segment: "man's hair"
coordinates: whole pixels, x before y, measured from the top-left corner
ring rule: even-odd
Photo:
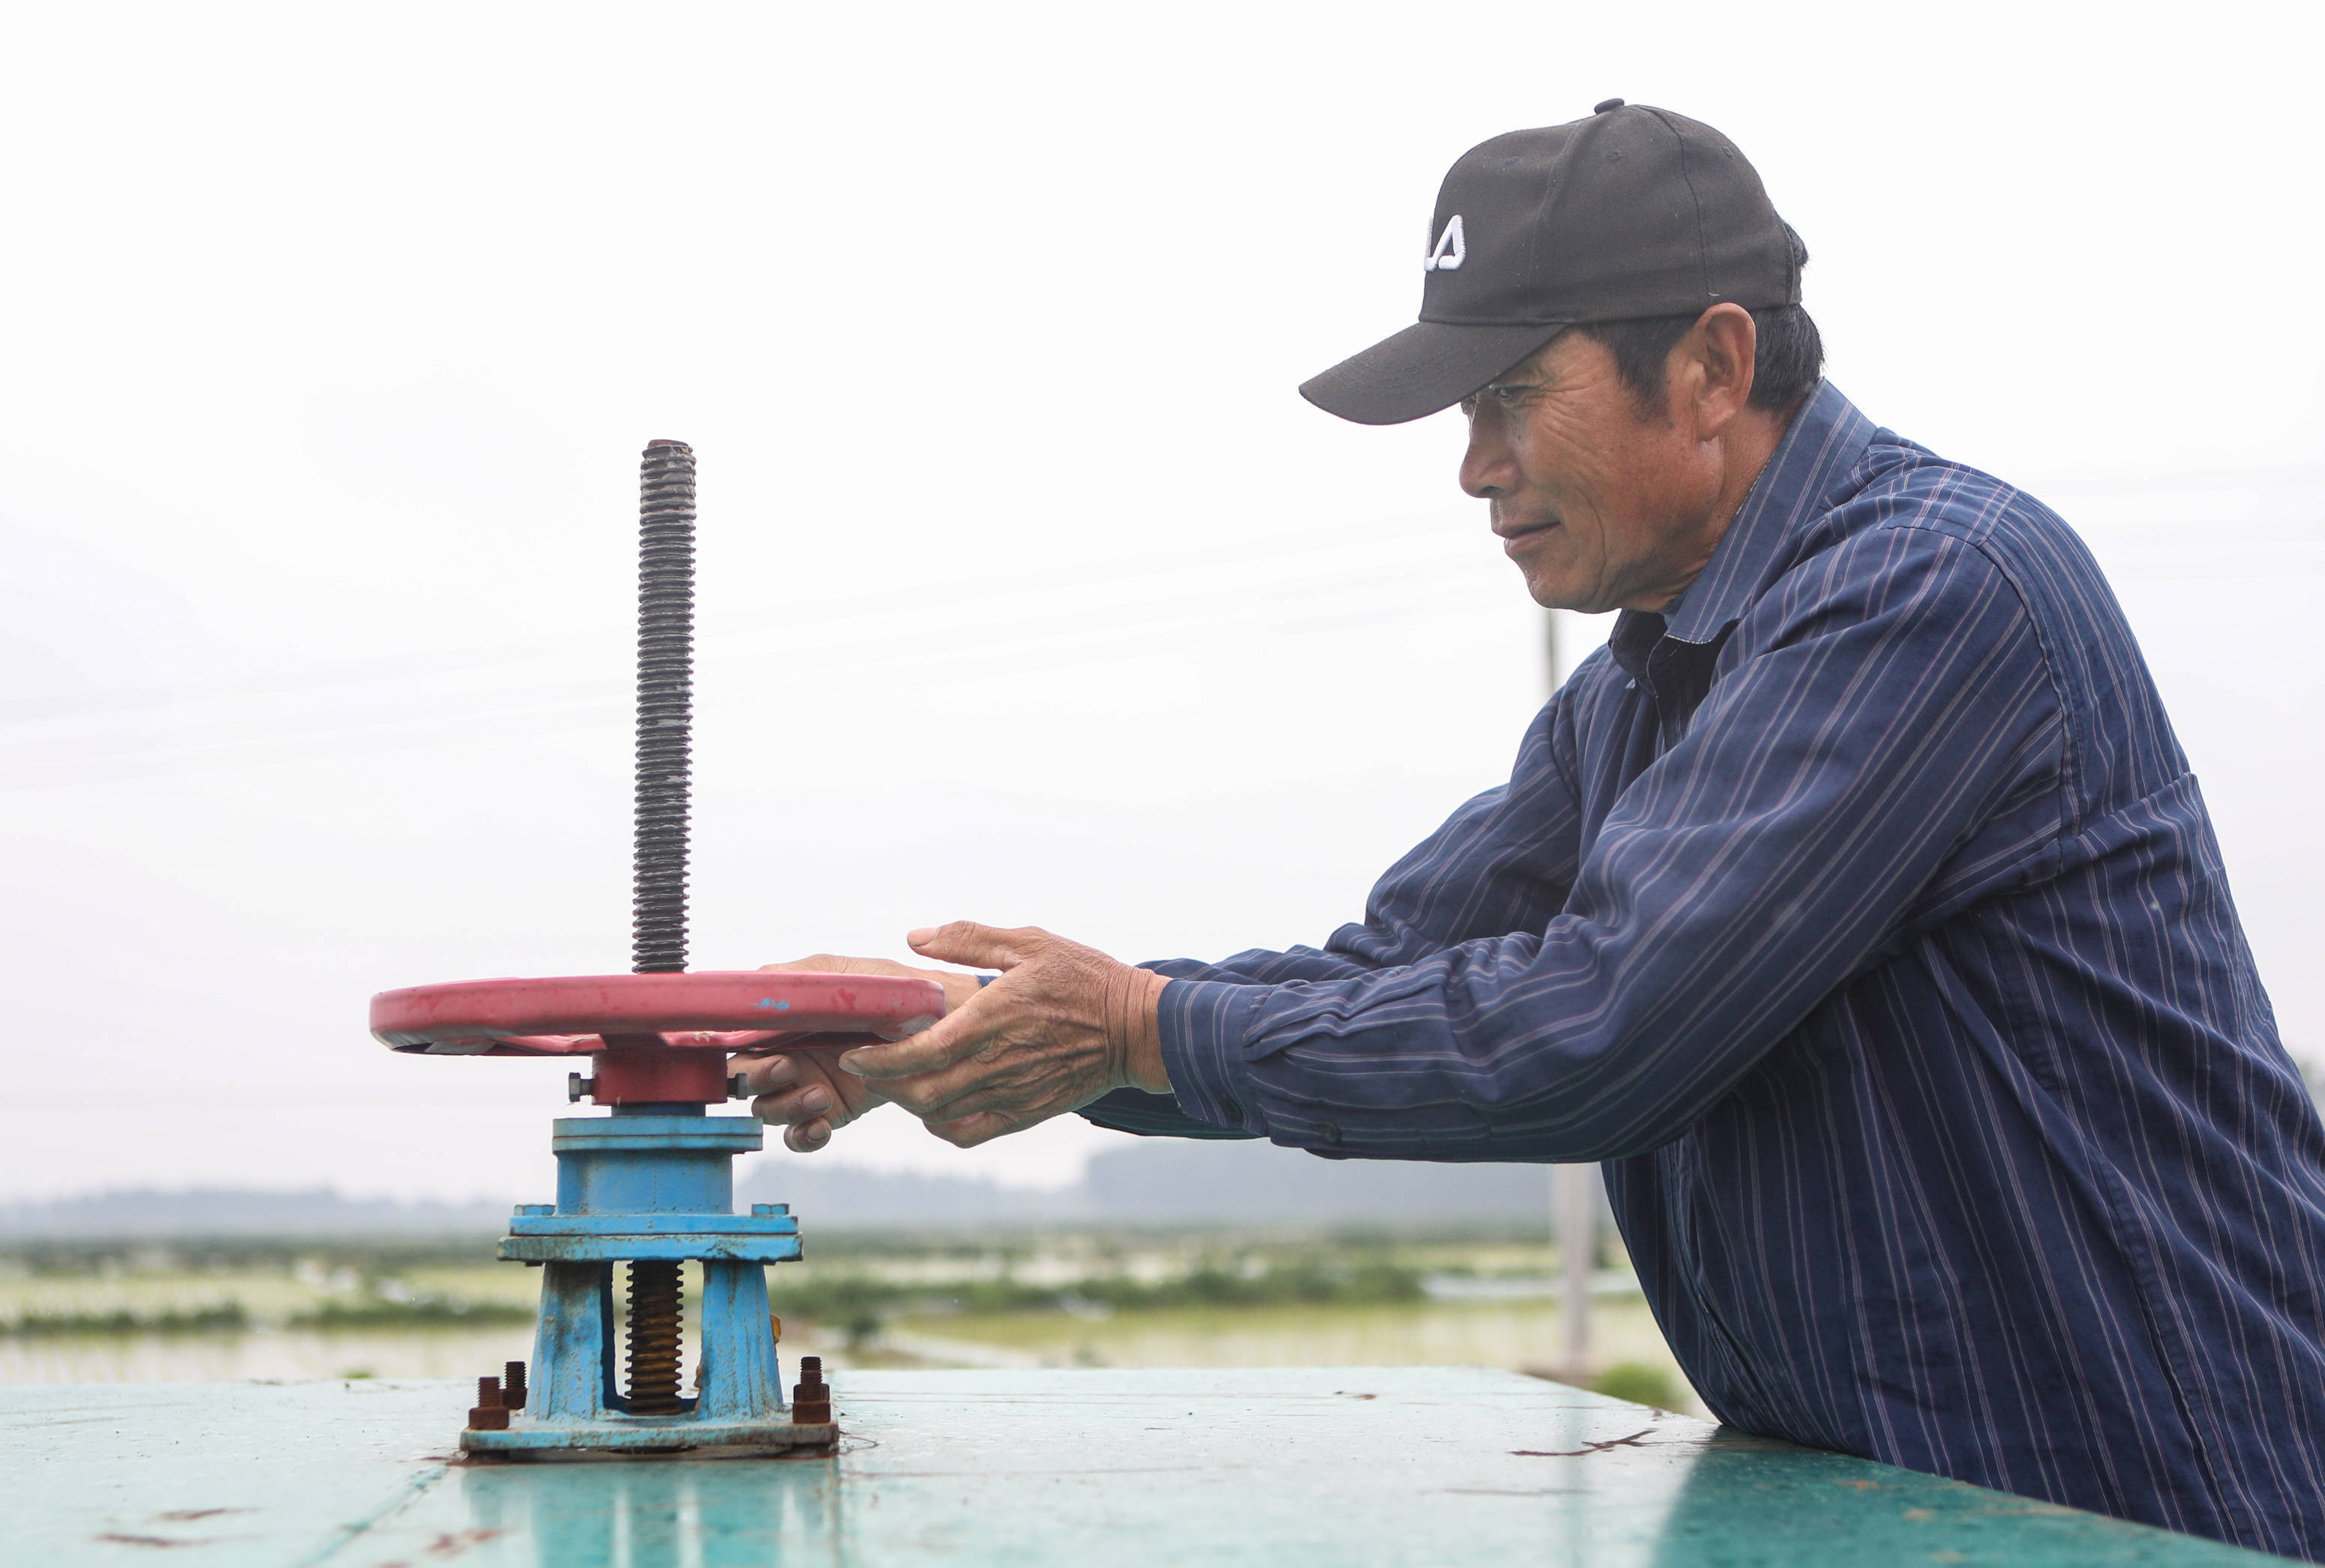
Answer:
[[[1818,385],[1824,353],[1819,329],[1802,306],[1788,304],[1750,309],[1756,335],[1751,406],[1779,413],[1790,411]],[[1651,408],[1664,392],[1669,351],[1700,318],[1700,313],[1579,324],[1571,329],[1604,344],[1613,355],[1620,381],[1642,411]],[[1788,223],[1785,227],[1796,272],[1809,259],[1805,244]]]

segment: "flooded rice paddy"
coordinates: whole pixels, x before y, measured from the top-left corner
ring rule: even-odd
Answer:
[[[1539,1372],[1555,1364],[1563,1338],[1547,1248],[1515,1244],[1404,1244],[1185,1237],[1127,1247],[1104,1237],[1053,1236],[980,1246],[894,1241],[824,1247],[814,1262],[778,1266],[769,1277],[787,1354],[820,1353],[831,1367],[1229,1366],[1472,1364]],[[489,1260],[489,1245],[463,1240],[396,1250],[284,1244],[0,1254],[0,1382],[468,1378],[530,1355],[536,1273]],[[1592,1368],[1623,1368],[1624,1393],[1662,1389],[1653,1402],[1699,1411],[1645,1305],[1618,1269],[1602,1275],[1592,1316]]]

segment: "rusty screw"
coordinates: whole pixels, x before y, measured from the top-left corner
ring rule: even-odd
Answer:
[[[821,1425],[832,1422],[829,1386],[822,1380],[820,1357],[804,1355],[800,1361],[801,1380],[793,1388],[792,1419],[794,1425]]]
[[[510,1360],[505,1364],[505,1375],[503,1380],[503,1405],[512,1411],[520,1411],[525,1408],[527,1400],[527,1364],[522,1360]]]
[[[680,1266],[676,1261],[641,1259],[629,1262],[629,1324],[626,1336],[628,1410],[637,1415],[675,1415],[681,1412],[680,1382],[682,1324],[682,1287]]]
[[[509,1425],[509,1411],[504,1404],[500,1379],[482,1376],[478,1380],[478,1405],[469,1412],[468,1429],[476,1431],[507,1430]]]

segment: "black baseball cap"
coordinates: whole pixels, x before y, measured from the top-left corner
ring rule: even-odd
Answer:
[[[1718,130],[1669,111],[1608,99],[1581,121],[1502,134],[1467,152],[1445,176],[1430,228],[1419,322],[1301,384],[1301,393],[1323,410],[1360,424],[1395,425],[1438,411],[1474,393],[1575,323],[1696,313],[1725,300],[1753,308],[1798,302],[1801,279],[1792,238],[1749,162]]]

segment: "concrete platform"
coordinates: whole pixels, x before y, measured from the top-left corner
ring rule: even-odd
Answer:
[[[474,1389],[454,1381],[0,1387],[0,1563],[372,1568],[463,1564],[541,1568],[737,1568],[985,1563],[1084,1568],[1191,1563],[1277,1568],[1466,1563],[1572,1568],[1894,1568],[1930,1563],[2174,1567],[2283,1561],[1874,1464],[1794,1448],[1520,1376],[1475,1368],[852,1372],[834,1378],[840,1451],[826,1457],[503,1465],[457,1462],[453,1443]]]

